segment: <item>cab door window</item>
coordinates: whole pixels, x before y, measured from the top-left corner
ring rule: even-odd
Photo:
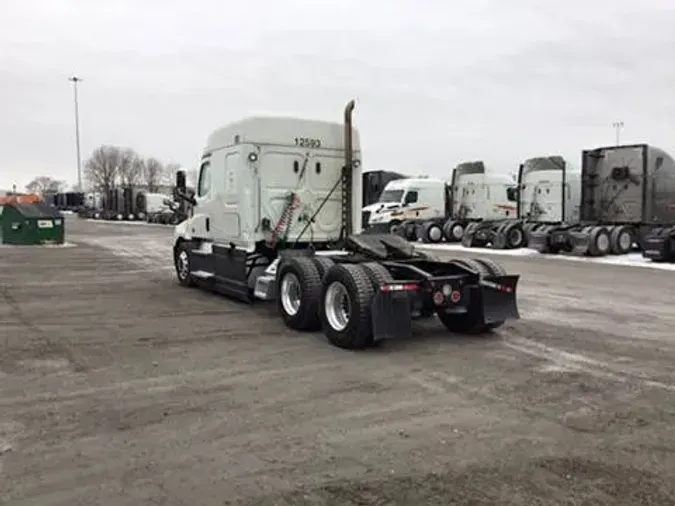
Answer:
[[[211,185],[211,163],[207,160],[202,164],[200,169],[198,185],[197,194],[199,197],[203,197],[209,193]]]
[[[411,190],[406,193],[404,201],[404,205],[408,205],[412,203],[416,203],[418,200],[418,192],[414,190]]]

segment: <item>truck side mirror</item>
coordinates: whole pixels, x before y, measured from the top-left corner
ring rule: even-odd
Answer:
[[[186,188],[186,175],[185,171],[179,169],[176,173],[176,189],[179,190],[184,191]]]

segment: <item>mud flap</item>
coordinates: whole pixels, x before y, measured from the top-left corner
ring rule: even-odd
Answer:
[[[490,236],[490,229],[481,223],[471,223],[466,226],[461,242],[462,246],[467,248],[478,247],[483,248],[487,246]]]
[[[675,229],[671,229],[661,233],[652,233],[648,234],[643,238],[642,245],[642,256],[654,262],[675,262]]]
[[[517,303],[516,290],[519,279],[519,275],[500,276],[486,277],[480,281],[480,297],[482,300],[483,321],[488,324],[493,323],[520,318]]]
[[[540,253],[547,253],[550,251],[549,238],[549,232],[542,232],[534,231],[529,234],[529,238],[528,242],[527,247],[535,250]]]
[[[493,238],[492,243],[492,249],[507,249],[507,236],[505,232],[508,226],[504,225],[498,226]]]
[[[577,256],[585,256],[588,254],[591,242],[591,237],[589,233],[583,232],[574,231],[570,231],[568,234],[569,240],[571,247],[571,254]]]
[[[390,339],[409,338],[412,334],[412,326],[411,303],[409,294],[405,292],[384,292],[378,291],[374,296],[371,309],[371,314],[373,333],[373,340],[376,342],[386,339]]]
[[[464,232],[460,241],[462,246],[468,248],[472,247],[475,234],[478,226],[474,223],[469,223],[465,228]]]

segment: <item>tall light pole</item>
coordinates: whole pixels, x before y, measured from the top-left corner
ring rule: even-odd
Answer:
[[[615,130],[616,138],[616,145],[619,146],[620,144],[620,136],[621,130],[624,126],[624,122],[623,121],[613,122],[613,126]]]
[[[73,83],[74,102],[75,122],[76,148],[78,180],[78,191],[83,191],[82,182],[81,160],[80,143],[79,118],[78,88],[78,83],[83,80],[75,75],[67,79]]]

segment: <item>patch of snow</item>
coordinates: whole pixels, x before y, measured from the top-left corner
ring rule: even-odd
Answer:
[[[88,222],[103,224],[127,225],[138,226],[148,226],[161,227],[165,228],[167,227],[171,227],[172,225],[163,224],[159,223],[151,223],[144,221],[140,220],[136,221],[112,220],[90,219],[86,219],[87,223]]]
[[[414,246],[421,250],[444,251],[460,251],[482,253],[493,255],[500,255],[518,257],[535,257],[556,260],[570,261],[591,263],[620,266],[636,267],[640,267],[671,271],[675,271],[675,264],[671,263],[657,263],[643,257],[641,253],[630,253],[622,255],[609,255],[605,257],[583,257],[561,254],[556,255],[552,254],[543,254],[529,248],[522,248],[514,250],[501,250],[486,248],[466,248],[460,244],[427,244],[421,243]]]

